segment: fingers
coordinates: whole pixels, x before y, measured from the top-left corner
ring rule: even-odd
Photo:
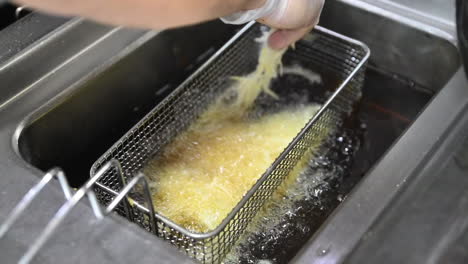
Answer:
[[[269,45],[272,49],[274,49],[278,50],[286,48],[294,43],[303,37],[309,32],[313,29],[313,27],[316,25],[308,27],[292,30],[281,30],[277,31],[271,35],[268,41]]]
[[[276,11],[269,15],[258,20],[258,22],[268,25],[271,27],[279,30],[270,36],[269,41],[270,47],[274,49],[283,49],[287,47],[303,37],[306,34],[317,24],[320,18],[320,15],[324,5],[324,0],[279,0],[280,2]]]

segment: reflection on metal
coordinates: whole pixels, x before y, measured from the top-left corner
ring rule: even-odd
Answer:
[[[68,184],[67,180],[63,172],[59,169],[55,168],[46,173],[39,183],[32,188],[28,192],[14,209],[11,213],[7,219],[0,227],[0,239],[4,237],[7,232],[12,226],[19,217],[24,213],[27,208],[41,192],[51,181],[54,177],[58,179],[63,192],[67,201],[72,197],[72,191]]]
[[[15,11],[15,15],[16,19],[20,19],[26,15],[30,13],[30,11],[27,6],[19,6],[21,7],[17,7]]]
[[[468,134],[467,136],[464,140],[464,142],[455,157],[455,161],[460,168],[461,168],[468,171]]]

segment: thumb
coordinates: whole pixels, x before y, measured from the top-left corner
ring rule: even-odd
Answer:
[[[269,38],[268,42],[270,47],[273,49],[279,50],[284,49],[291,45],[300,39],[313,29],[314,26],[311,26],[303,28],[291,30],[279,30],[273,33]]]
[[[325,0],[278,0],[279,3],[271,14],[258,20],[260,22],[268,25],[274,28],[281,29],[289,29],[294,30],[299,29],[303,29],[312,25],[316,25],[320,17],[321,12],[323,8]]]

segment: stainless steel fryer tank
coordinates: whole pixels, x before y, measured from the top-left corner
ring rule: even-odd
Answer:
[[[124,202],[117,210],[124,216],[175,245],[188,255],[204,263],[219,263],[263,205],[310,148],[318,144],[317,139],[321,139],[336,128],[349,116],[360,97],[369,50],[364,44],[318,26],[314,31],[297,44],[296,48],[290,50],[286,53],[283,61],[285,65],[297,65],[317,72],[326,77],[325,86],[316,90],[311,98],[321,98],[322,108],[315,116],[311,116],[309,122],[220,225],[212,232],[201,234],[192,232],[176,224],[163,216],[156,213],[154,223],[151,211],[151,201]],[[205,64],[133,128],[95,163],[92,169],[92,175],[110,161],[118,161],[122,168],[109,170],[97,183],[97,195],[102,204],[108,205],[118,193],[123,183],[127,182],[137,174],[152,157],[193,122],[220,93],[227,89],[232,81],[229,77],[245,75],[254,70],[258,59],[258,46],[255,41],[266,28],[257,24],[249,24],[232,39]],[[321,148],[317,146],[316,155],[320,154]],[[123,177],[121,180],[120,169]]]

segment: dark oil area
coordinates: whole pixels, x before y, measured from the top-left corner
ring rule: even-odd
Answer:
[[[332,212],[369,170],[383,155],[416,118],[420,111],[431,99],[432,94],[410,83],[372,69],[368,69],[362,99],[356,110],[343,126],[326,144],[328,151],[323,155],[313,159],[304,173],[298,180],[298,188],[261,217],[262,223],[250,228],[227,259],[225,263],[288,263],[320,227]],[[290,76],[278,79],[273,85],[273,90],[279,94],[281,99],[275,102],[262,96],[259,101],[260,109],[282,108],[286,105],[303,104],[320,101],[327,92],[326,87],[335,87],[338,83],[334,77],[322,76],[323,84],[314,84],[312,88],[301,76]],[[294,87],[294,93],[289,89],[284,89],[286,83],[288,88]]]
[[[314,75],[319,76],[320,82],[311,82],[302,76],[297,74],[286,74],[277,78],[277,79],[272,82],[271,88],[278,97],[279,98],[274,98],[264,93],[260,94],[255,103],[253,114],[258,117],[287,109],[292,109],[313,103],[318,104],[324,104],[329,97],[341,83],[340,78],[326,73],[317,71]],[[297,66],[303,67],[301,64]]]

